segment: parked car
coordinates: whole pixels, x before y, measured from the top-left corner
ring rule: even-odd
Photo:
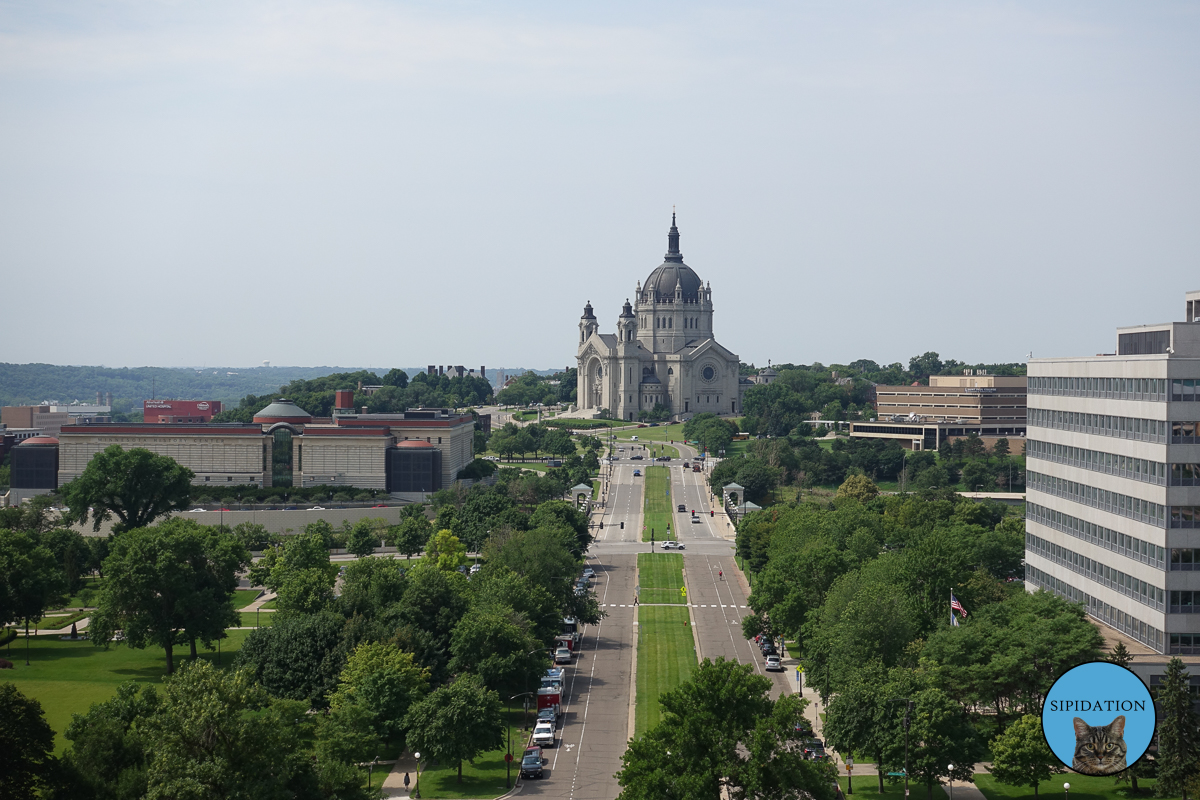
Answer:
[[[536,725],[533,733],[532,740],[535,744],[543,748],[555,746],[555,728],[553,722],[547,722],[539,721]]]
[[[783,671],[783,667],[779,655],[770,655],[766,657],[765,666],[765,670],[770,671]]]
[[[812,760],[821,760],[826,758],[826,754],[822,741],[814,738],[806,741],[803,751],[805,758]]]
[[[525,750],[520,767],[520,776],[523,778],[542,778],[544,762],[541,747],[530,747]]]
[[[768,641],[761,646],[761,651],[764,657],[767,656],[777,656],[778,652],[774,644]]]
[[[794,731],[804,737],[812,737],[814,733],[811,723],[805,718],[801,717],[794,725]]]
[[[591,567],[588,567],[583,570],[582,574],[584,578],[589,578],[589,579],[594,577],[596,573]]]
[[[544,708],[539,710],[537,719],[539,724],[544,722],[557,726],[557,715],[554,708]]]
[[[560,647],[555,650],[554,660],[556,664],[567,664],[571,663],[571,656],[572,658],[571,650],[566,647]]]

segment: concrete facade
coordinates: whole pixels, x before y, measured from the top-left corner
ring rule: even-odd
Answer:
[[[712,291],[683,260],[679,247],[679,233],[673,216],[665,262],[651,273],[644,286],[640,281],[634,292],[635,303],[626,302],[618,319],[616,334],[602,334],[589,301],[579,322],[577,403],[580,410],[608,410],[613,418],[632,421],[661,403],[674,419],[687,418],[697,413],[735,414],[741,412],[741,392],[745,389],[739,378],[740,358],[714,339]]]
[[[152,423],[143,425],[123,424],[65,426],[60,433],[59,486],[79,476],[94,455],[115,443],[126,449],[143,448],[160,455],[168,456],[195,473],[194,485],[243,484],[270,486],[270,438],[264,436],[260,425],[168,425]]]
[[[1195,566],[1200,547],[1200,443],[1196,433],[1200,412],[1196,384],[1200,382],[1200,322],[1119,328],[1116,353],[1089,357],[1040,359],[1029,361],[1027,472],[1026,579],[1028,589],[1044,588],[1082,603],[1090,615],[1159,653],[1200,654],[1200,575]],[[1189,310],[1196,294],[1188,293]]]
[[[397,414],[340,415],[329,423],[313,423],[307,415],[288,401],[280,401],[263,410],[253,424],[179,424],[157,423],[65,426],[59,437],[59,486],[79,476],[94,455],[114,443],[128,448],[143,448],[170,457],[196,474],[192,484],[206,486],[247,484],[268,488],[273,483],[272,462],[275,433],[284,429],[291,434],[291,485],[306,487],[322,485],[384,490],[388,487],[387,451],[405,440],[422,440],[441,452],[441,486],[452,486],[459,472],[473,460],[474,420],[470,414],[461,415],[441,409],[419,409]]]

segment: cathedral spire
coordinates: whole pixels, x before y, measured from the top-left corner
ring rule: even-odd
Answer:
[[[672,222],[668,236],[668,250],[664,259],[669,262],[682,262],[682,255],[679,248],[679,233],[676,224],[676,215],[673,209],[672,218]]]

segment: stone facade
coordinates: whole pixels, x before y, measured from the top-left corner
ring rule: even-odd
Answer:
[[[589,301],[579,324],[577,400],[580,410],[607,410],[613,418],[634,421],[661,403],[675,420],[706,412],[728,415],[740,413],[743,384],[739,379],[740,358],[714,339],[712,291],[683,260],[679,247],[679,233],[673,216],[665,262],[651,273],[644,285],[639,281],[634,293],[635,303],[626,302],[618,319],[616,334],[602,334]]]

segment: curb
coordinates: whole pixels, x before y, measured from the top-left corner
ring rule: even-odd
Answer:
[[[640,608],[635,607],[633,624],[634,634],[632,648],[632,656],[630,676],[629,704],[626,742],[632,739],[635,734],[636,718],[636,682],[639,644],[640,644]],[[634,569],[635,573],[635,585],[640,585],[640,571],[635,557]]]

